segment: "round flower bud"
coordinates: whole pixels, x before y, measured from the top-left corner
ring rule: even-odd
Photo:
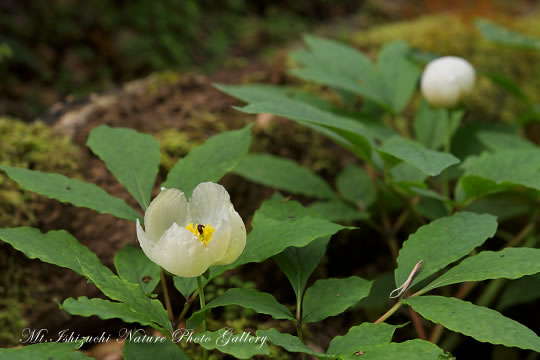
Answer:
[[[446,56],[431,61],[426,67],[423,73],[421,83],[421,90],[428,103],[435,107],[453,107],[467,95],[472,91],[475,81],[475,71],[471,64],[462,58],[453,56]]]

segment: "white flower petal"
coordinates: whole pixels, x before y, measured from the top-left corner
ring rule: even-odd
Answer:
[[[157,242],[165,231],[170,228],[173,223],[176,223],[181,226],[185,226],[187,217],[187,202],[183,192],[176,189],[162,189],[158,196],[151,202],[145,213],[145,217],[144,217],[146,233],[149,239],[155,242]]]
[[[226,250],[225,255],[222,259],[215,263],[217,265],[225,265],[229,264],[233,262],[240,256],[243,251],[245,247],[246,241],[247,236],[245,226],[239,214],[232,208],[229,215],[229,222],[231,229],[231,231],[228,249]]]
[[[160,249],[160,256],[159,261],[154,261],[166,270],[173,274],[184,277],[196,277],[202,275],[212,263],[210,253],[201,241],[192,233],[186,229],[174,223],[162,236],[157,247]]]
[[[212,264],[218,263],[223,259],[227,252],[229,247],[231,235],[231,227],[228,221],[222,220],[216,230],[211,240],[208,245],[208,250],[212,259]]]
[[[194,190],[188,206],[189,208],[189,215],[194,224],[209,224],[215,227],[219,225],[222,219],[227,220],[229,211],[232,206],[229,195],[225,188],[217,183],[206,182],[198,185]]]

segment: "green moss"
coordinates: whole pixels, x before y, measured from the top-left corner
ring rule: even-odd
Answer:
[[[190,141],[188,135],[184,132],[173,129],[166,129],[159,132],[155,137],[159,141],[161,154],[160,165],[168,172],[180,158],[184,157],[191,149],[195,144],[194,142]]]
[[[26,168],[46,172],[57,172],[69,176],[74,176],[78,175],[79,151],[76,146],[72,144],[69,138],[55,134],[49,127],[42,123],[38,122],[27,124],[12,118],[0,117],[0,164]],[[37,195],[22,190],[4,175],[0,175],[0,206],[4,211],[0,212],[0,227],[5,227],[19,225],[30,225],[35,223],[36,219],[34,214],[35,202],[38,198]]]

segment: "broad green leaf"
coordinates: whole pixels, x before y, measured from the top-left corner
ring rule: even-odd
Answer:
[[[496,152],[496,151],[515,150],[519,149],[526,150],[533,150],[537,149],[535,144],[527,140],[520,137],[516,134],[506,133],[495,131],[481,131],[476,135],[481,142],[489,149]]]
[[[336,336],[331,342],[327,351],[328,354],[337,355],[352,355],[359,350],[363,350],[365,351],[377,346],[391,343],[392,338],[395,330],[401,326],[390,325],[385,323],[374,324],[365,322],[358,326],[351,327],[345,336]]]
[[[145,342],[141,340],[137,341],[135,337],[142,337],[145,333],[136,333],[133,329],[132,341],[126,340],[122,353],[125,360],[146,360],[150,359],[185,360],[189,359],[178,346],[168,339],[161,341],[162,337],[159,338],[161,340],[151,341],[158,338],[156,337],[152,337],[150,340],[151,334],[146,334],[148,340]]]
[[[245,249],[238,259],[231,264],[223,266],[215,266],[210,268],[210,279],[217,276],[225,271],[250,262],[259,262],[278,254],[289,247],[303,247],[318,238],[332,235],[339,231],[348,227],[336,224],[324,219],[307,216],[308,210],[302,207],[299,203],[292,201],[267,200],[255,214],[252,223],[253,229],[248,235]]]
[[[196,278],[186,278],[178,276],[174,276],[173,279],[175,288],[183,295],[186,300],[188,300],[193,293],[197,288],[197,283]]]
[[[298,69],[293,69],[291,73],[305,80],[312,81],[363,96],[388,109],[390,104],[385,95],[385,91],[380,74],[367,56],[353,48],[328,39],[307,35],[304,39],[310,49],[295,52],[290,56],[305,67]]]
[[[104,320],[116,318],[122,319],[125,323],[139,323],[142,325],[152,325],[152,322],[145,319],[135,312],[130,309],[129,306],[124,303],[110,301],[98,298],[93,298],[89,299],[85,295],[77,299],[69,298],[65,300],[61,306],[62,309],[73,315],[77,315],[87,317],[95,315]]]
[[[136,248],[130,245],[126,245],[124,248],[117,252],[114,258],[114,264],[117,272],[120,277],[133,283],[140,285],[146,294],[152,293],[160,280],[160,267],[149,259],[140,248]]]
[[[183,191],[189,199],[193,190],[199,183],[210,181],[215,182],[219,181],[226,173],[232,170],[247,153],[251,140],[251,124],[242,129],[238,130],[225,132],[209,138],[205,143],[195,148],[185,157],[178,161],[168,174],[166,181],[161,185],[168,188],[177,188]]]
[[[349,222],[357,220],[364,220],[369,218],[370,214],[365,211],[361,211],[341,201],[331,201],[327,202],[319,201],[309,205],[308,209],[310,214],[315,217],[321,217],[333,222]]]
[[[302,311],[302,320],[304,323],[321,321],[328,317],[340,314],[350,307],[369,295],[372,282],[355,276],[341,279],[330,278],[332,279],[322,279],[315,282],[311,287],[307,289],[304,297]]]
[[[96,185],[69,178],[59,174],[45,173],[37,171],[3,165],[0,165],[0,170],[3,170],[12,180],[16,182],[23,188],[62,202],[69,203],[79,207],[85,207],[96,211],[103,214],[111,214],[117,217],[129,220],[134,221],[141,216],[121,199],[112,196]]]
[[[515,82],[508,78],[500,74],[494,73],[485,73],[484,71],[483,75],[487,77],[497,85],[503,88],[510,94],[525,104],[530,106],[532,105],[528,97],[520,88]]]
[[[434,360],[455,359],[452,355],[446,352],[432,343],[424,340],[416,339],[414,340],[410,340],[400,343],[392,343],[375,347],[364,353],[360,350],[357,355],[344,356],[342,359],[351,360],[356,360],[360,359],[365,360],[408,360],[412,359],[417,360]],[[359,346],[360,349],[363,347]]]
[[[200,346],[208,350],[217,350],[223,353],[232,355],[238,359],[251,359],[256,355],[270,355],[268,345],[265,338],[261,336],[254,336],[247,332],[236,333],[230,328],[225,328],[214,332],[205,332],[204,335],[209,340],[200,342]]]
[[[413,309],[425,318],[435,323],[439,323],[450,330],[470,336],[479,341],[495,344],[499,344],[510,347],[514,346],[524,349],[528,349],[540,352],[540,338],[534,332],[523,325],[509,318],[505,317],[498,312],[488,308],[475,305],[471,303],[455,298],[439,296],[419,296],[405,299],[404,303],[413,307]]]
[[[503,292],[501,297],[497,305],[497,310],[500,311],[514,305],[531,302],[539,298],[540,298],[540,273],[534,274],[536,275],[527,276],[511,282],[509,284]]]
[[[85,356],[81,351],[74,351],[83,345],[83,341],[78,341],[76,342],[47,342],[30,345],[20,348],[4,349],[0,348],[0,359],[13,360],[43,359],[66,360],[89,360],[94,358]]]
[[[89,280],[109,298],[125,303],[134,312],[140,316],[142,322],[147,322],[154,323],[165,329],[172,331],[172,327],[166,311],[160,301],[156,300],[152,300],[148,298],[141,287],[126,280],[122,279],[115,275],[105,266],[98,267],[83,263],[79,263],[82,269],[85,277]]]
[[[279,254],[273,257],[283,273],[287,276],[296,294],[297,298],[302,296],[309,277],[318,265],[325,253],[327,245],[330,239],[330,236],[326,236],[315,240],[303,247],[289,247]]]
[[[465,171],[458,185],[463,192],[466,198],[502,191],[518,186],[522,186],[536,190],[540,190],[540,150],[507,150],[494,153],[484,153],[480,156],[468,158],[461,166]]]
[[[276,319],[285,319],[293,321],[296,321],[290,311],[276,300],[271,294],[257,291],[252,289],[240,288],[232,288],[217,297],[210,302],[202,309],[194,313],[188,320],[187,328],[193,328],[199,324],[204,319],[207,310],[217,307],[232,305],[238,305],[243,307],[252,309],[258,313],[266,314],[271,316]]]
[[[267,330],[257,330],[257,336],[263,337],[267,338],[268,342],[281,347],[290,352],[304,353],[315,356],[318,358],[334,358],[333,356],[329,356],[315,351],[303,343],[298,337],[285,333],[281,333],[276,330],[272,328]]]
[[[332,235],[347,227],[336,224],[323,219],[308,217],[304,217],[298,219],[294,218],[283,221],[278,221],[268,218],[258,223],[248,235],[246,246],[242,254],[233,264],[230,268],[252,262],[260,262],[281,252],[288,247],[292,246],[297,247],[303,247],[318,238]]]
[[[39,259],[44,262],[71,269],[81,275],[86,276],[80,264],[84,262],[90,267],[102,268],[104,267],[96,255],[85,246],[79,243],[77,239],[67,232],[63,230],[41,233],[37,228],[27,227],[17,227],[19,228],[0,229],[0,239],[8,243],[16,249],[22,252],[28,257],[32,259]]]
[[[396,135],[387,140],[383,144],[378,150],[382,153],[390,155],[411,165],[428,175],[433,176],[440,174],[443,170],[452,165],[459,163],[459,159],[450,154],[431,150],[416,142]]]
[[[240,161],[233,171],[234,173],[254,182],[258,183],[278,189],[288,191],[295,194],[300,194],[318,198],[329,199],[336,198],[332,190],[324,180],[310,170],[300,166],[292,160],[264,154],[249,154]]]
[[[172,330],[167,313],[159,301],[148,299],[140,286],[118,277],[110,270],[100,262],[96,255],[87,248],[79,243],[75,238],[65,231],[51,231],[45,234],[34,228],[21,227],[10,229],[0,229],[0,239],[10,244],[30,258],[38,258],[42,261],[68,268],[84,276],[111,299],[123,302],[134,312],[138,315],[141,323],[150,323],[154,322],[167,329]]]
[[[508,248],[498,252],[484,251],[474,256],[465,259],[428,285],[424,290],[430,290],[451,284],[469,281],[478,281],[501,278],[516,279],[526,275],[531,275],[540,272],[540,249],[524,248]]]
[[[445,144],[447,135],[450,129],[452,136],[457,129],[464,113],[463,111],[454,111],[449,113],[449,110],[432,107],[423,99],[416,114],[413,126],[415,131],[416,139],[425,146],[433,150],[441,149]]]
[[[487,39],[499,44],[521,48],[528,49],[540,50],[540,39],[534,38],[517,32],[491,22],[485,19],[476,19],[476,26],[479,32]]]
[[[383,307],[388,305],[394,301],[388,297],[390,293],[395,287],[394,273],[391,272],[381,274],[374,279],[369,295],[365,298],[360,301],[358,305],[359,308],[379,307]],[[377,318],[373,318],[374,321]]]
[[[160,158],[159,143],[150,135],[140,133],[132,129],[120,128],[112,128],[106,125],[100,125],[92,130],[88,138],[87,143],[91,150],[104,161],[108,169],[125,187],[133,196],[138,202],[144,211],[149,205],[153,186],[159,169]]]
[[[485,214],[481,215],[467,212],[458,212],[451,216],[441,218],[421,227],[404,242],[397,260],[398,266],[395,272],[396,286],[402,285],[409,276],[417,262],[424,261],[420,271],[416,275],[411,286],[442,269],[447,265],[461,258],[495,234],[497,227],[497,221],[494,216]]]
[[[394,41],[384,45],[380,51],[377,58],[377,66],[381,75],[385,88],[385,94],[388,102],[395,113],[401,113],[407,105],[417,86],[418,79],[421,72],[418,66],[408,58],[409,49],[406,43],[402,41]]]
[[[467,205],[463,210],[478,213],[488,213],[496,216],[501,223],[520,216],[531,213],[535,207],[535,203],[529,194],[516,192],[506,192],[504,193],[498,193],[479,198]]]
[[[328,136],[359,156],[369,159],[371,148],[370,143],[377,139],[383,139],[392,135],[393,131],[370,119],[364,118],[358,114],[345,114],[330,106],[322,106],[321,101],[317,102],[311,100],[307,101],[304,96],[298,97],[290,95],[295,93],[294,89],[279,88],[259,85],[231,86],[218,85],[218,88],[228,94],[249,103],[249,105],[242,108],[237,108],[238,110],[249,113],[268,113],[289,118],[301,124],[309,127]]]
[[[376,199],[376,190],[369,176],[365,170],[353,164],[351,164],[344,169],[338,176],[336,180],[336,186],[338,191],[343,198],[361,209],[367,209],[373,204]]]

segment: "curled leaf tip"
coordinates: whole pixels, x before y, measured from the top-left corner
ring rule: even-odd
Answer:
[[[414,267],[406,281],[399,287],[395,289],[390,293],[389,297],[392,298],[396,298],[402,296],[409,287],[413,280],[415,275],[419,272],[420,268],[423,263],[423,260],[420,260]],[[397,293],[394,295],[392,294]]]

